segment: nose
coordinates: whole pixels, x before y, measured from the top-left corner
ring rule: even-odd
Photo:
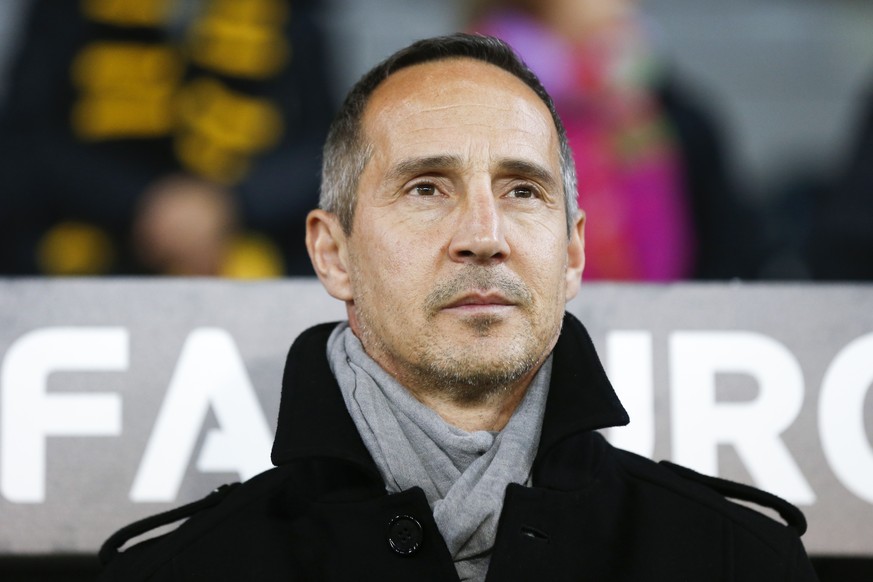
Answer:
[[[449,248],[449,253],[452,260],[459,262],[488,265],[505,261],[511,252],[505,237],[503,219],[499,207],[499,202],[494,196],[490,185],[470,189],[460,207]]]

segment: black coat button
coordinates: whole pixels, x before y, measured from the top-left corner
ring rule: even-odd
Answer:
[[[393,551],[400,555],[407,556],[416,552],[419,548],[423,539],[423,529],[420,523],[413,517],[406,515],[398,515],[391,519],[389,523],[387,536],[388,542]]]

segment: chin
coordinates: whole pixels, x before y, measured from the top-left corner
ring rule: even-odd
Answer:
[[[496,394],[504,392],[529,373],[537,362],[520,359],[509,361],[503,360],[489,361],[473,360],[469,358],[463,361],[449,362],[444,361],[426,371],[426,376],[437,380],[441,391],[451,396],[453,400],[460,402],[475,403],[484,401]]]

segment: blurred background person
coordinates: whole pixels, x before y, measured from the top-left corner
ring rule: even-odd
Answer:
[[[0,272],[10,274],[87,275],[116,274],[218,275],[244,277],[311,274],[303,243],[304,214],[317,202],[321,145],[333,108],[324,53],[325,41],[315,1],[282,0],[82,0],[75,2],[33,1],[29,7],[20,50],[13,65],[5,106],[0,115],[0,169],[5,180],[0,195]]]
[[[809,259],[813,277],[820,280],[873,281],[873,85],[861,98],[863,111],[858,124],[855,139],[843,171],[832,188],[823,195],[816,206],[809,249]]]
[[[655,49],[636,0],[480,0],[475,3],[470,30],[500,37],[513,46],[545,83],[566,126],[579,177],[578,200],[593,227],[585,235],[591,259],[584,275],[589,279],[664,281],[698,278],[753,277],[759,231],[752,215],[736,194],[733,177],[729,174],[720,133],[707,111],[700,106]]]
[[[231,193],[211,182],[184,174],[166,176],[151,184],[141,195],[136,209],[130,235],[136,261],[150,272],[166,274],[246,276],[269,275],[275,267],[274,263],[256,264],[262,255],[255,254],[239,265],[235,256],[245,242],[239,241],[238,215]],[[275,261],[279,257],[269,257]]]

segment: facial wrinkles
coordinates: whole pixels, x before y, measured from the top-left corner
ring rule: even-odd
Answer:
[[[459,352],[445,348],[430,350],[428,358],[410,362],[411,366],[407,371],[420,381],[415,383],[433,394],[451,398],[458,402],[483,402],[490,397],[503,393],[517,381],[526,376],[539,365],[551,350],[560,331],[560,318],[556,318],[556,327],[543,329],[527,328],[502,352],[489,359],[489,364],[483,366],[475,348]],[[510,273],[494,267],[469,266],[449,279],[438,283],[427,296],[424,302],[426,321],[433,322],[443,308],[469,293],[498,291],[519,310],[532,314],[536,311],[537,298],[526,285]],[[484,338],[492,334],[500,323],[500,318],[487,316],[470,317],[465,323],[478,336]],[[543,297],[546,305],[559,298]],[[428,344],[435,346],[439,343],[432,341]],[[432,329],[429,324],[425,329]],[[436,339],[425,333],[432,340]]]
[[[465,59],[458,59],[454,62],[430,63],[399,72],[388,83],[400,84],[388,99],[384,86],[376,91],[365,116],[368,135],[371,129],[387,122],[388,126],[407,125],[407,132],[440,130],[458,124],[460,119],[491,129],[524,129],[526,133],[549,137],[550,147],[557,159],[557,143],[551,114],[543,103],[529,88],[519,86],[521,82],[507,73],[497,72],[501,79],[484,91],[479,79],[483,70],[491,69],[491,65]],[[458,66],[467,70],[465,79],[455,76],[447,83],[443,72],[445,64],[451,67]],[[456,100],[459,94],[465,94],[463,103]],[[397,98],[397,94],[406,94],[405,98]],[[519,88],[529,95],[520,94]]]
[[[451,88],[445,87],[438,76],[427,74],[418,79],[418,85],[430,83],[440,88],[429,95],[436,100],[444,99],[453,102],[456,93],[462,92],[474,97],[462,103],[451,102],[444,104],[430,104],[428,111],[439,112],[447,111],[451,116],[457,115],[455,110],[465,108],[483,108],[500,111],[504,115],[508,114],[525,116],[527,122],[538,126],[539,131],[550,132],[552,125],[551,114],[539,98],[527,86],[521,90],[530,91],[531,101],[519,94],[518,79],[507,75],[501,84],[490,87],[486,95],[478,82],[470,79],[455,79]],[[404,110],[409,111],[408,115],[415,116],[419,113],[409,102],[402,102],[383,109],[390,110],[395,114]],[[533,102],[541,110],[538,114],[528,110]],[[473,100],[477,96],[483,96],[487,98]],[[476,72],[470,72],[475,76]]]
[[[451,151],[470,157],[476,149],[477,164],[484,167],[488,164],[488,155],[501,156],[496,152],[486,151],[494,144],[496,149],[511,152],[511,157],[527,157],[543,166],[559,168],[557,145],[548,112],[532,110],[530,101],[519,98],[516,92],[498,88],[489,93],[490,100],[483,103],[455,103],[422,105],[416,97],[385,103],[373,102],[367,132],[381,142],[382,162],[400,157],[407,151],[441,153]],[[401,136],[394,133],[389,137],[378,130],[406,126]],[[425,76],[418,85],[430,82],[439,85],[439,79]],[[447,99],[454,99],[456,91],[444,91]],[[466,136],[463,145],[456,140],[460,136]],[[555,178],[560,184],[560,173]],[[512,108],[503,104],[516,104]]]
[[[534,110],[531,103],[517,95],[516,90],[505,90],[497,89],[489,93],[488,100],[480,102],[472,102],[437,104],[431,103],[423,107],[415,96],[401,102],[388,104],[376,103],[370,105],[378,112],[370,118],[374,126],[387,120],[391,124],[405,124],[413,131],[438,131],[454,125],[480,126],[489,130],[510,128],[514,130],[521,128],[528,133],[540,135],[552,135],[551,116],[543,104],[543,111]],[[454,100],[456,91],[445,92],[446,100]],[[457,91],[464,91],[464,87],[460,86]]]
[[[558,188],[561,182],[557,141],[548,111],[518,97],[518,87],[499,82],[486,88],[454,76],[447,82],[439,75],[411,75],[432,66],[398,73],[393,85],[383,87],[385,98],[372,100],[364,127],[375,152],[364,171],[357,227],[348,250],[361,338],[371,355],[413,391],[451,393],[462,400],[479,400],[528,374],[550,351],[559,332],[565,293],[563,279],[567,258],[557,262],[553,253],[567,243],[563,220],[555,220],[555,212],[564,207],[560,193],[547,197],[548,208],[532,200],[498,199],[516,178],[534,179],[522,169],[507,167],[506,160],[528,162],[547,169]],[[445,248],[459,222],[458,213],[470,211],[473,198],[483,204],[485,195],[494,197],[503,237],[516,246],[504,262],[461,263],[450,259]],[[391,168],[405,161],[446,155],[460,160],[454,167],[421,172],[437,176],[455,203],[418,200],[415,205],[399,204],[413,175],[390,176]],[[444,312],[455,301],[477,294],[498,294],[515,310],[508,317],[505,310]],[[469,73],[481,73],[478,63]],[[435,86],[427,95],[420,90]],[[466,91],[465,83],[478,92]]]

